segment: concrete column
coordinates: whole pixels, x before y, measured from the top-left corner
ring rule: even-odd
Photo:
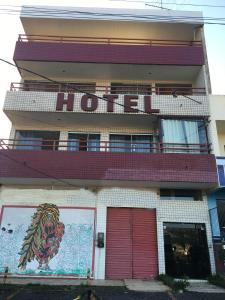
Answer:
[[[68,141],[67,143],[68,139],[68,131],[60,131],[60,135],[59,140],[60,140],[58,150],[63,151],[67,151],[68,149]],[[65,142],[60,142],[63,141]]]
[[[97,233],[100,232],[104,232],[105,242],[104,248],[100,248],[96,247],[95,249],[95,253],[94,272],[94,278],[97,279],[105,279],[105,267],[106,247],[106,214],[107,210],[106,206],[99,201],[96,205],[97,209],[97,213],[96,232],[96,239],[97,237]]]

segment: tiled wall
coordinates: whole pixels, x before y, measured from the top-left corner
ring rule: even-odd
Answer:
[[[202,103],[200,104],[195,102],[182,96],[175,98],[171,95],[152,95],[152,109],[159,109],[160,111],[159,115],[195,116],[205,116],[209,115],[208,101],[208,97],[204,95],[194,95],[190,97]],[[18,92],[7,92],[4,107],[4,111],[16,111],[39,112],[55,112],[56,110],[57,93],[53,92],[17,91]],[[93,112],[83,112],[80,107],[80,99],[85,94],[75,93],[73,111],[86,114],[100,113],[107,113],[107,102],[98,98],[98,108]],[[124,107],[114,104],[114,113],[119,114],[124,114]],[[139,95],[138,106],[134,107],[144,111],[144,105],[143,96]],[[119,94],[119,98],[114,101],[122,105],[124,104],[124,96]],[[102,96],[103,93],[96,92],[96,96]],[[64,110],[66,113],[66,105],[64,105]],[[65,99],[67,99],[67,94],[65,94]],[[142,112],[138,112],[138,114],[143,114]],[[131,114],[130,112],[125,114]]]
[[[207,201],[204,196],[204,201],[167,201],[159,199],[159,192],[155,189],[133,189],[111,188],[85,188],[61,189],[53,187],[45,188],[32,188],[26,189],[22,187],[2,187],[0,193],[0,210],[2,205],[37,205],[43,203],[52,203],[63,206],[90,207],[97,207],[97,213],[96,232],[106,232],[107,207],[124,207],[147,208],[156,208],[157,214],[157,232],[158,246],[159,268],[159,273],[165,273],[164,249],[163,230],[163,222],[178,222],[201,223],[205,223],[206,227],[210,257],[211,267],[212,272],[215,273],[215,267],[209,218],[208,214]],[[95,273],[94,275],[96,279],[104,279],[105,273],[105,248],[95,248]]]

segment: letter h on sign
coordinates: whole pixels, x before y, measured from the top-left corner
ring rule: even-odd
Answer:
[[[59,111],[63,111],[63,105],[66,105],[67,111],[73,111],[74,99],[74,94],[68,94],[67,99],[64,98],[64,93],[58,93],[57,98],[56,110]]]

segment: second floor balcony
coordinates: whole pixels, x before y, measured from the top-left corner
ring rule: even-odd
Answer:
[[[147,187],[182,188],[188,188],[207,189],[217,186],[217,179],[215,159],[213,155],[208,154],[209,149],[208,145],[190,145],[153,142],[135,141],[125,143],[117,140],[105,141],[98,142],[92,138],[88,140],[79,140],[75,139],[65,140],[25,140],[1,140],[0,147],[0,161],[1,165],[0,174],[0,182],[3,184],[52,184],[56,185],[60,184],[106,186]]]

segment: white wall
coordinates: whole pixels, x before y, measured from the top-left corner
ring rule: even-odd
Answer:
[[[110,188],[82,189],[84,188],[71,189],[37,188],[11,187],[2,187],[0,194],[0,210],[2,205],[37,205],[43,203],[52,203],[63,206],[90,207],[95,207],[97,211],[96,228],[96,232],[104,232],[106,235],[106,221],[107,207],[124,207],[147,208],[156,208],[157,214],[157,227],[158,253],[159,273],[165,273],[164,247],[163,232],[163,222],[175,222],[206,223],[207,236],[209,248],[211,267],[212,272],[215,273],[215,266],[212,245],[212,241],[207,202],[206,198],[202,201],[167,201],[159,199],[159,192],[155,189],[136,189]],[[99,248],[95,247],[95,272],[94,277],[97,279],[105,279],[105,248]]]
[[[223,141],[223,136],[225,133],[225,125],[223,131],[222,128],[218,128],[218,123],[220,123],[216,121],[225,121],[225,96],[223,95],[211,95],[209,96],[210,110],[210,116],[211,114],[210,121],[211,119],[210,126],[212,134],[211,137],[215,155],[218,156],[224,155],[224,149],[222,145],[223,145],[224,139]]]

